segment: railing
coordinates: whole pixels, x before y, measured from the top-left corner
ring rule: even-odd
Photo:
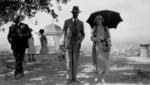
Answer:
[[[48,48],[48,52],[49,54],[58,53],[59,51],[59,45],[54,46],[50,46],[49,44]],[[41,46],[39,45],[34,46],[36,47],[36,53],[39,54]]]

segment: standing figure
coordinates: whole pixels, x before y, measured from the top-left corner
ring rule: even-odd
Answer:
[[[60,62],[66,59],[65,57],[66,55],[66,51],[63,44],[64,40],[64,33],[63,33],[60,38],[59,47],[59,52],[58,59]]]
[[[84,26],[83,22],[78,19],[78,15],[80,11],[79,12],[79,8],[78,6],[74,6],[72,11],[71,11],[73,15],[73,17],[65,21],[63,31],[64,29],[64,44],[66,51],[66,62],[67,68],[68,78],[69,76],[68,80],[68,83],[75,82],[77,81],[76,77],[78,66],[79,57],[80,51],[81,43],[85,36],[84,30]]]
[[[109,69],[109,55],[111,46],[111,42],[110,33],[108,27],[103,24],[104,22],[104,20],[102,16],[100,15],[98,15],[95,19],[96,26],[92,29],[92,35],[91,39],[93,42],[93,60],[95,68],[95,80],[96,82],[100,80],[102,82],[104,82],[104,79],[103,79],[106,73]]]
[[[9,30],[8,37],[7,37],[9,42],[11,45],[11,49],[13,50],[13,54],[15,58],[16,62],[15,65],[15,69],[14,78],[17,79],[18,79],[24,76],[24,74],[22,62],[23,59],[25,54],[26,48],[28,48],[28,40],[31,36],[31,33],[29,29],[28,25],[24,24],[25,23],[20,22],[20,17],[18,14],[16,17],[15,15],[13,22],[15,23],[13,24],[9,27]]]
[[[34,44],[34,40],[33,35],[32,37],[28,39],[29,48],[28,48],[27,52],[29,61],[35,61],[35,56],[34,56],[36,52],[35,45]]]
[[[42,28],[39,32],[41,36],[40,39],[40,40],[41,45],[40,54],[48,54],[48,51],[47,40],[46,36],[44,34],[44,30]]]

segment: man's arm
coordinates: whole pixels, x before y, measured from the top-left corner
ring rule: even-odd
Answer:
[[[81,32],[81,36],[79,42],[81,43],[85,36],[84,27],[84,25],[82,21],[81,29],[80,34]]]
[[[9,30],[7,38],[9,43],[12,43],[12,34],[11,36],[12,33],[11,28],[12,30],[12,26],[8,28],[10,29]]]
[[[31,37],[31,32],[28,26],[29,25],[24,24],[24,28],[25,30],[23,31],[26,31],[25,34],[22,35],[22,37],[29,38]]]
[[[67,28],[67,24],[65,20],[63,30],[64,35],[62,36],[64,36],[63,39],[64,37],[63,41],[63,45],[65,45],[65,40]]]

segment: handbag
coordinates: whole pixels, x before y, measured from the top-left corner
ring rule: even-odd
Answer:
[[[102,50],[105,52],[109,52],[111,50],[111,46],[110,43],[112,43],[108,41],[108,36],[109,38],[108,34],[109,34],[106,26],[104,30],[105,32],[105,38],[103,42],[102,43],[102,48],[103,46]]]
[[[105,52],[109,52],[111,49],[110,45],[109,47],[109,42],[107,40],[104,42],[102,42],[102,50]]]

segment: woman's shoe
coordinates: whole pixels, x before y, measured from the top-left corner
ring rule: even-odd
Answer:
[[[98,78],[96,76],[94,79],[95,84],[96,83],[98,83]]]
[[[102,77],[101,79],[101,83],[105,83],[105,81]]]

